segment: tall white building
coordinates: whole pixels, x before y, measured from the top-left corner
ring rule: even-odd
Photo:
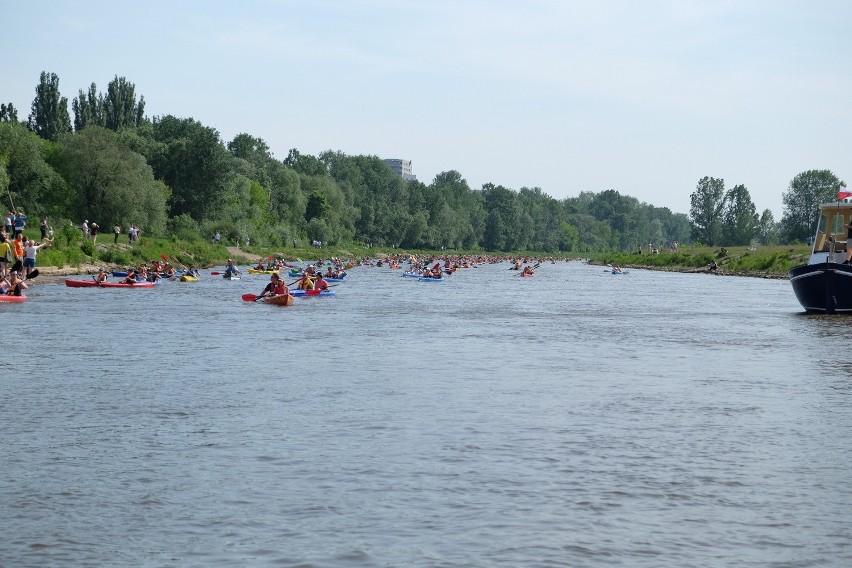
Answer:
[[[388,164],[392,171],[399,175],[404,179],[408,181],[416,181],[416,176],[412,174],[411,162],[410,160],[396,159],[384,159],[383,161]]]

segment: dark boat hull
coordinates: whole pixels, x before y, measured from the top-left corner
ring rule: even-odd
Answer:
[[[836,263],[818,263],[795,267],[789,271],[790,281],[797,299],[805,310],[809,312],[836,313],[845,312],[852,313],[852,265],[847,265]]]

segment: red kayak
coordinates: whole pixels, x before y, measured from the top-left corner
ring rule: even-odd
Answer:
[[[18,303],[27,301],[28,299],[27,295],[16,296],[12,295],[0,294],[0,302]]]
[[[65,279],[66,286],[78,288],[89,287],[118,288],[154,288],[156,284],[152,282],[145,281],[132,284],[121,282],[110,282],[108,281],[99,283],[93,280],[69,279]]]

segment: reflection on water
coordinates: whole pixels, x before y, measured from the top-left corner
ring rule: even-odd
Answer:
[[[4,322],[20,331],[6,336],[0,388],[0,418],[6,455],[0,465],[0,513],[8,526],[0,552],[8,565],[546,566],[684,566],[847,565],[850,561],[850,364],[844,354],[852,318],[803,315],[787,281],[641,271],[615,277],[601,267],[564,263],[542,265],[533,278],[521,279],[504,264],[461,270],[442,283],[418,283],[386,268],[357,267],[332,298],[300,298],[292,309],[242,302],[242,293],[260,293],[267,279],[259,275],[232,282],[210,276],[197,283],[166,282],[156,290],[91,290],[44,284],[33,287],[28,304],[0,307]]]

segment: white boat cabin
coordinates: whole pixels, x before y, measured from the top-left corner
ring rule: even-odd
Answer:
[[[838,203],[825,203],[820,206],[820,215],[814,239],[812,252],[809,264],[815,264],[827,262],[842,263],[846,260],[847,247],[852,246],[852,242],[847,243],[847,235],[849,230],[847,226],[852,218],[852,203],[836,202]]]

